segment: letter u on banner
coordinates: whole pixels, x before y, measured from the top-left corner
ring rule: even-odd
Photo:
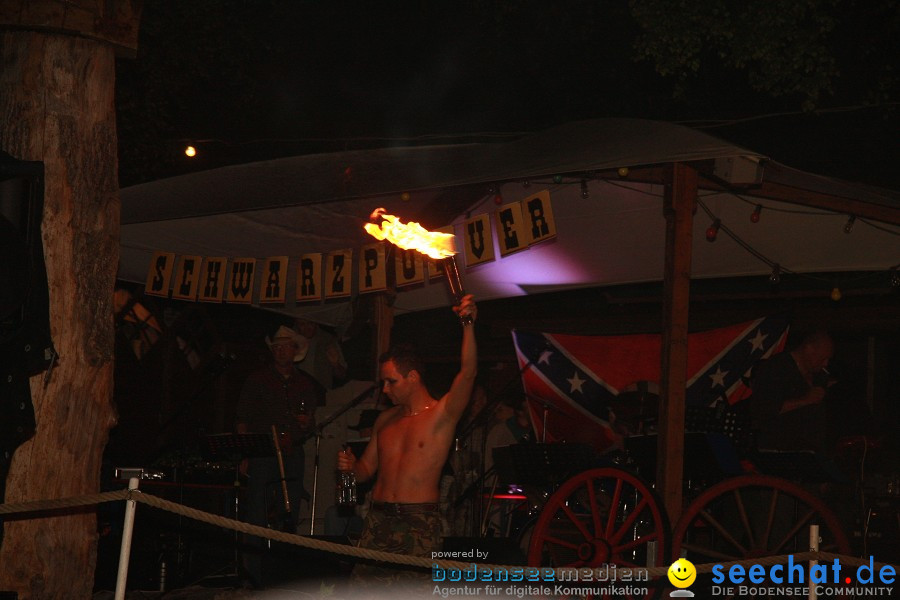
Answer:
[[[362,246],[359,251],[358,272],[358,285],[359,293],[364,293],[385,290],[387,286],[386,251],[385,243],[379,242]]]
[[[424,263],[422,254],[414,250],[407,250],[395,247],[394,252],[395,282],[398,287],[424,282]]]

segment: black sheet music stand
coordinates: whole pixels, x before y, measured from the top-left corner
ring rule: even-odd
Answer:
[[[246,433],[244,434],[217,434],[205,436],[201,439],[200,451],[202,456],[207,460],[235,463],[235,478],[234,513],[232,517],[236,520],[240,520],[238,488],[240,484],[239,464],[245,458],[275,456],[275,448],[273,439],[271,434],[261,433]],[[234,537],[234,552],[233,563],[221,570],[219,575],[204,578],[208,583],[212,580],[218,580],[229,581],[240,578],[240,534],[235,530]]]
[[[218,434],[205,436],[202,440],[201,453],[205,459],[216,461],[239,461],[245,458],[275,456],[275,449],[272,436],[266,433],[246,433],[244,434]]]
[[[518,444],[492,449],[499,484],[530,484],[555,486],[572,475],[596,466],[598,462],[597,454],[590,445],[577,443],[552,443],[548,444]]]

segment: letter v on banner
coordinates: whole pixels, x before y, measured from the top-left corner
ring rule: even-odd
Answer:
[[[486,213],[474,217],[468,220],[464,224],[464,240],[466,265],[470,266],[495,260],[492,232],[490,225],[489,215]]]

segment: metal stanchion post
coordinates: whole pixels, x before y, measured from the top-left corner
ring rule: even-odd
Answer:
[[[809,540],[809,552],[818,552],[819,550],[820,539],[819,534],[819,526],[815,524],[810,525]],[[808,590],[808,596],[809,600],[816,600],[817,596],[816,589],[812,582],[812,578],[813,568],[818,564],[818,560],[810,560],[809,562],[810,584]]]
[[[126,502],[126,508],[122,538],[115,594],[115,600],[124,600],[127,579],[134,521],[135,516],[136,504],[135,500],[129,499]],[[129,480],[128,489],[134,491],[138,489],[139,477],[131,477]]]

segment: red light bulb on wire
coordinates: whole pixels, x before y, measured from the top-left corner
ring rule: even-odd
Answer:
[[[762,209],[763,208],[761,204],[756,204],[755,208],[750,217],[750,221],[753,223],[757,223],[759,222]]]
[[[712,242],[716,241],[717,235],[719,230],[721,226],[721,221],[718,217],[714,221],[706,231],[706,238],[708,242]]]

